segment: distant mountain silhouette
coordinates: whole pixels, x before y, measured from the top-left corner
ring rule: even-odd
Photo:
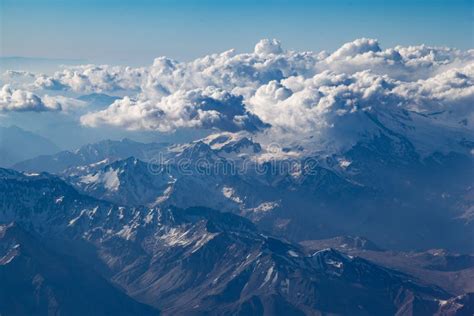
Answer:
[[[29,131],[24,130],[16,126],[4,127],[0,127],[0,166],[8,167],[20,161],[42,155],[57,153],[60,149],[51,141],[39,135]]]

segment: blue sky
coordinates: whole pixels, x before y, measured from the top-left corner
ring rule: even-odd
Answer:
[[[166,1],[136,0],[118,1],[96,0],[69,1],[59,0],[0,0],[1,35],[0,56],[16,56],[81,59],[93,62],[140,64],[149,64],[155,56],[165,55],[182,60],[188,60],[208,53],[235,48],[239,51],[250,51],[260,38],[279,38],[286,49],[305,50],[335,49],[344,43],[360,37],[378,38],[384,47],[402,44],[418,44],[443,45],[465,49],[474,47],[473,23],[474,15],[473,0],[434,0],[426,1],[416,0],[386,1],[364,0],[264,1],[224,1],[204,0]]]

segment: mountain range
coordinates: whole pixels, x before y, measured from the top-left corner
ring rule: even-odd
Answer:
[[[13,168],[26,172],[51,172],[59,175],[82,193],[115,203],[131,206],[174,206],[185,208],[198,205],[228,211],[251,219],[262,229],[293,241],[328,238],[340,235],[362,235],[387,248],[400,250],[442,248],[464,252],[474,251],[474,245],[470,240],[474,239],[473,215],[474,143],[471,135],[461,128],[437,128],[437,119],[401,110],[397,115],[384,113],[364,113],[360,119],[368,126],[362,128],[368,133],[359,136],[354,144],[348,147],[324,145],[310,137],[292,143],[268,144],[266,136],[244,132],[236,133],[218,133],[190,143],[178,144],[151,143],[144,144],[125,139],[121,141],[106,141],[85,146],[73,152],[62,152],[49,156],[42,156],[18,163]],[[423,135],[437,135],[436,143]],[[445,238],[439,239],[441,233]]]
[[[160,310],[163,314],[268,315],[332,314],[355,315],[419,315],[441,313],[448,308],[455,313],[469,307],[457,303],[467,301],[469,297],[457,297],[442,289],[405,274],[330,248],[322,249],[307,255],[300,246],[262,233],[251,221],[237,215],[200,207],[182,209],[173,207],[157,208],[120,206],[83,195],[59,178],[48,174],[28,175],[0,168],[0,221],[12,223],[1,226],[1,249],[0,264],[1,272],[10,283],[9,290],[0,292],[4,299],[12,297],[27,311],[53,310],[66,314],[72,308],[79,313],[94,309],[95,314],[109,314],[116,307],[120,314],[151,314]],[[89,305],[76,307],[77,295],[92,303]],[[94,305],[98,298],[107,303],[96,309]],[[8,314],[12,305],[3,306],[2,313]],[[24,277],[8,278],[10,271]],[[68,291],[61,290],[61,285],[68,284]],[[76,292],[83,287],[88,290]]]
[[[104,295],[109,309],[122,308],[124,314],[149,313],[200,315],[471,315],[473,310],[474,196],[474,139],[466,128],[447,124],[435,114],[427,115],[396,109],[392,111],[363,111],[354,116],[348,129],[329,130],[324,138],[302,133],[300,139],[290,141],[271,135],[272,131],[250,132],[215,132],[189,143],[141,143],[127,139],[119,141],[107,140],[74,150],[39,156],[16,163],[11,169],[0,169],[0,222],[5,233],[0,261],[5,268],[26,275],[25,284],[8,287],[18,289],[19,302],[32,310],[53,304],[59,311],[72,308],[55,283],[57,276],[44,263],[59,256],[64,277],[78,286],[91,289],[83,297]],[[43,280],[47,294],[38,296],[38,278]],[[76,282],[78,268],[89,277]],[[27,244],[35,244],[42,252],[32,253]],[[108,314],[108,310],[97,309],[97,314]],[[25,257],[32,265],[22,265]]]
[[[0,166],[5,167],[9,167],[18,162],[41,155],[54,154],[60,150],[56,145],[49,140],[35,133],[27,131],[15,126],[4,127],[0,126]]]

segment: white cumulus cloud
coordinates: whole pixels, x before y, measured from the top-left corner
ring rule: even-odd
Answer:
[[[36,112],[53,111],[57,111],[61,110],[61,104],[54,98],[47,96],[45,96],[42,98],[35,94],[31,92],[19,89],[15,89],[7,84],[2,87],[0,91],[0,111],[15,111],[22,112],[31,111]]]
[[[130,130],[154,130],[164,132],[174,131],[179,128],[201,128],[208,129],[217,128],[221,130],[232,131],[246,130],[255,131],[266,127],[258,117],[246,111],[245,107],[242,102],[243,98],[218,89],[208,88],[204,90],[198,89],[186,91],[179,90],[172,94],[156,100],[144,99],[132,99],[128,97],[116,101],[105,110],[87,114],[81,117],[81,121],[84,125],[97,126],[104,124],[123,127]]]
[[[66,68],[61,71],[57,72],[52,76],[48,76],[44,75],[40,76],[36,79],[35,84],[38,88],[54,90],[71,90],[77,92],[101,92],[123,90],[135,90],[139,88],[144,70],[141,68],[137,68],[117,66],[97,65],[84,65]]]
[[[265,39],[258,42],[252,52],[238,54],[231,50],[206,56],[187,62],[182,62],[166,57],[157,57],[150,66],[142,68],[88,65],[66,68],[50,76],[36,76],[35,86],[44,89],[67,90],[83,93],[124,91],[128,96],[116,101],[104,110],[85,114],[81,119],[82,123],[89,126],[111,125],[125,128],[164,131],[173,131],[179,128],[215,128],[225,130],[260,130],[266,126],[284,133],[296,132],[321,133],[336,129],[359,132],[358,123],[353,126],[346,122],[372,111],[386,112],[407,110],[419,112],[450,124],[455,124],[469,128],[473,128],[473,74],[474,50],[463,51],[445,47],[432,47],[424,45],[383,48],[376,39],[361,38],[345,44],[333,52],[302,52],[285,50],[278,40]]]

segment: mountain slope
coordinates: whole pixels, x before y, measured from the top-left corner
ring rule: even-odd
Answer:
[[[358,143],[347,151],[328,156],[323,153],[309,153],[307,149],[296,146],[273,151],[245,135],[225,133],[214,135],[185,145],[173,145],[162,149],[158,158],[147,163],[136,157],[109,163],[105,161],[67,170],[62,173],[75,187],[87,194],[116,203],[132,206],[145,205],[151,206],[175,205],[184,208],[199,205],[233,212],[250,218],[266,230],[292,240],[319,239],[342,235],[365,235],[384,247],[395,249],[444,248],[464,252],[473,250],[474,245],[468,241],[474,237],[473,221],[469,212],[473,205],[471,195],[474,176],[474,156],[456,152],[443,153],[437,152],[423,157],[416,149],[414,144],[398,132],[389,130],[373,138]],[[440,231],[446,238],[438,239]]]
[[[0,277],[2,281],[0,287],[0,314],[5,315],[50,315],[54,314],[75,315],[159,315],[158,311],[147,306],[136,302],[122,293],[100,276],[71,257],[60,255],[47,248],[37,239],[15,224],[0,225]]]
[[[381,249],[365,238],[348,236],[338,236],[340,237],[322,240],[309,240],[299,243],[305,248],[308,253],[312,253],[318,250],[331,247],[350,255],[361,257],[386,267],[398,270],[439,286],[453,294],[460,295],[474,291],[474,255],[470,254],[462,254],[450,252],[442,249],[433,249],[425,251],[412,251],[406,252]]]
[[[57,146],[47,139],[34,133],[27,131],[15,126],[5,127],[0,127],[0,166],[9,167],[17,162],[35,157],[39,155],[52,154],[57,152],[60,150]]]
[[[72,168],[84,166],[101,162],[112,162],[118,159],[124,159],[133,156],[146,160],[154,158],[166,145],[162,143],[153,143],[145,144],[126,139],[119,141],[106,140],[93,144],[86,145],[74,151],[62,151],[53,155],[43,155],[17,163],[12,168],[23,171],[30,172],[41,172],[60,173],[68,169]]]
[[[26,176],[10,170],[0,169],[0,222],[13,221],[48,240],[60,252],[79,257],[127,292],[131,297],[160,309],[167,314],[199,313],[228,314],[272,314],[290,315],[328,313],[336,314],[369,315],[394,314],[407,315],[416,314],[427,315],[437,311],[441,302],[452,296],[438,288],[430,286],[401,273],[381,267],[363,259],[347,256],[330,248],[307,256],[295,245],[261,234],[251,222],[239,216],[198,207],[189,209],[167,208],[158,209],[121,207],[82,195],[58,178],[48,175]]]
[[[100,93],[90,93],[92,94],[82,95],[77,98],[77,99],[88,103],[91,108],[97,110],[102,109],[107,106],[111,104],[120,98],[115,96],[111,96],[106,94]]]

